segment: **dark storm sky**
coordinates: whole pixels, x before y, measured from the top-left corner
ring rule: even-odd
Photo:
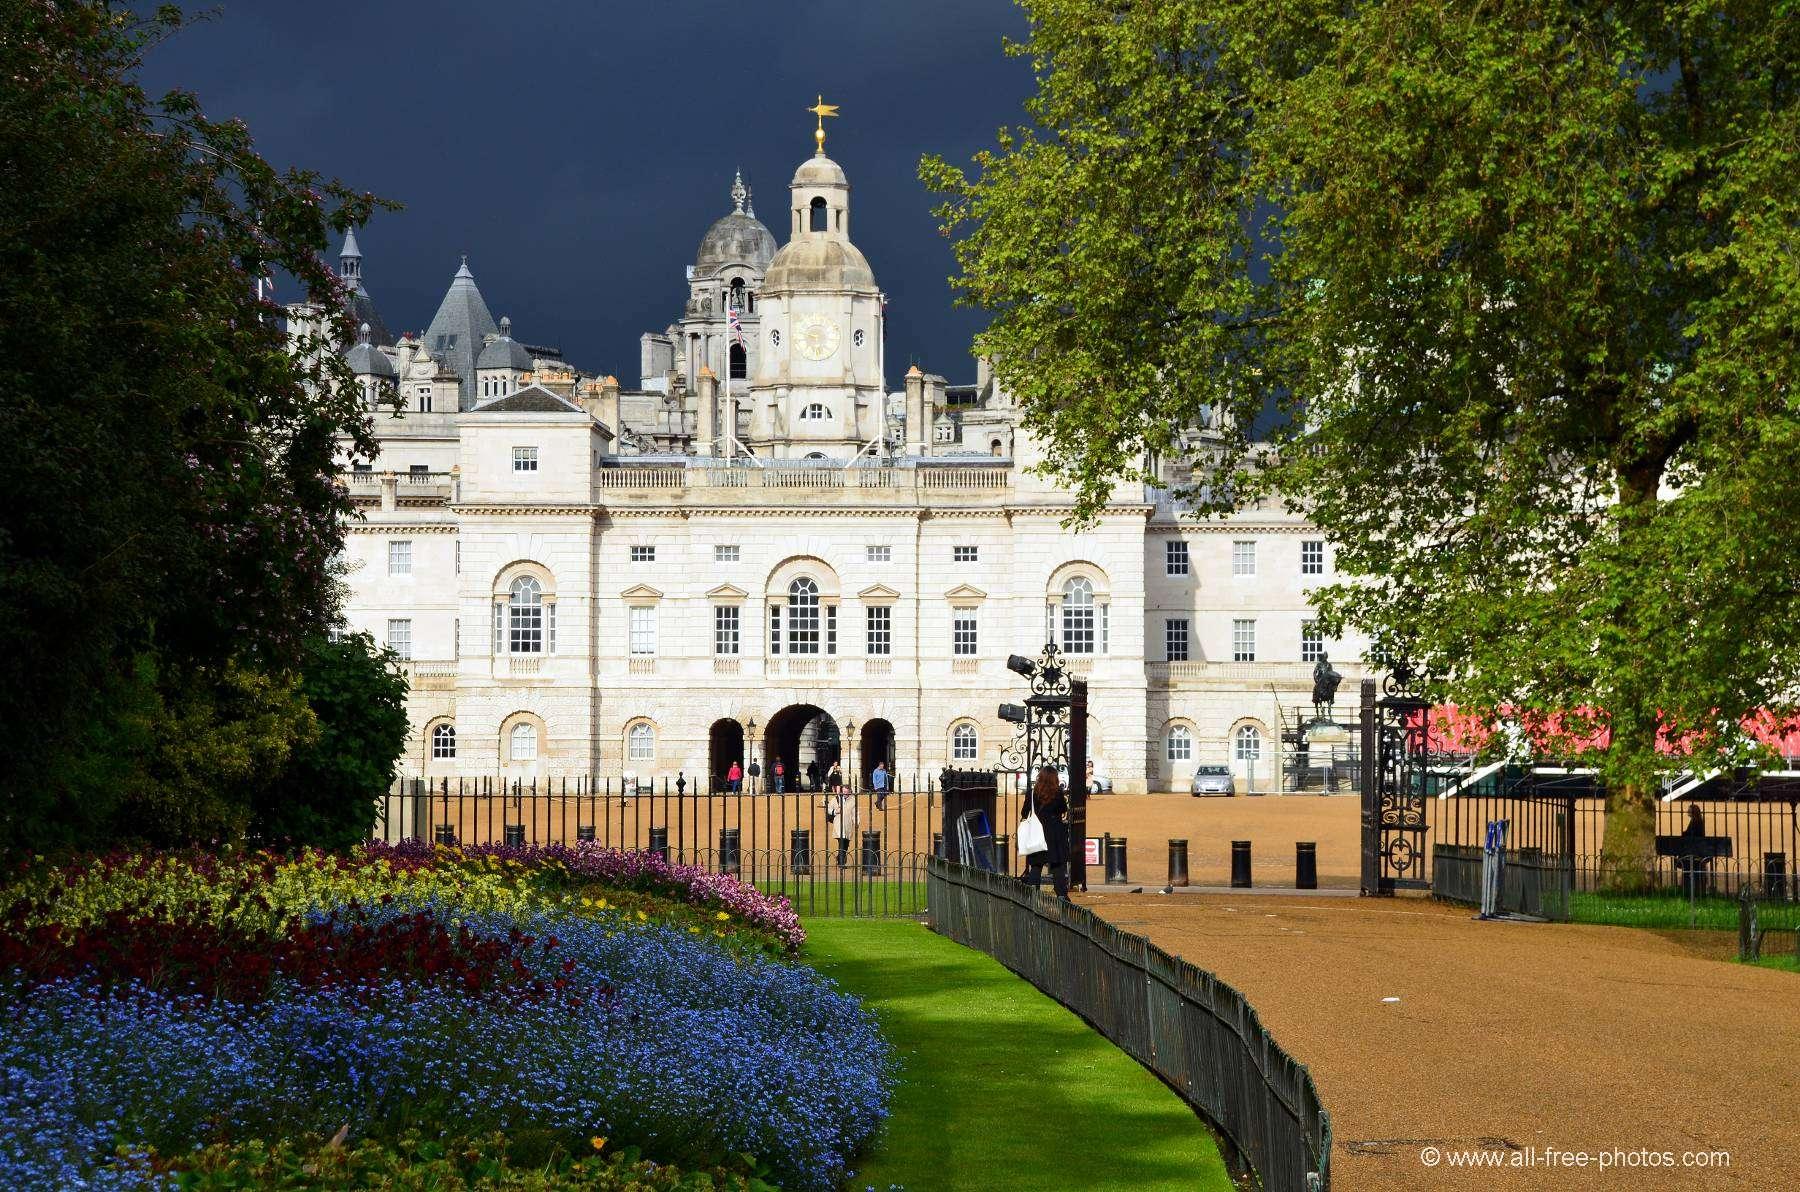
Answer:
[[[784,243],[786,183],[811,148],[815,94],[841,105],[842,117],[827,121],[829,151],[851,178],[852,234],[889,296],[888,357],[891,384],[913,359],[956,382],[973,378],[969,341],[981,317],[952,307],[950,248],[937,232],[915,163],[928,150],[962,163],[1021,114],[1032,85],[1028,62],[1002,54],[1002,37],[1025,35],[1023,15],[1009,0],[843,0],[829,4],[654,0],[625,4],[549,0],[397,2],[224,0],[217,15],[151,52],[142,78],[153,96],[174,85],[194,90],[211,117],[242,116],[268,161],[309,167],[406,204],[359,233],[367,285],[391,330],[423,330],[464,253],[496,318],[510,314],[517,338],[561,347],[575,365],[637,382],[639,333],[668,326],[685,300],[684,270],[709,222],[728,211],[732,170],[741,166],[761,217]]]

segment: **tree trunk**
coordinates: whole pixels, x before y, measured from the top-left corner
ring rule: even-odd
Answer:
[[[1656,791],[1654,786],[1640,782],[1628,782],[1610,786],[1607,793],[1605,826],[1601,854],[1601,888],[1609,892],[1636,893],[1646,891],[1654,881],[1656,866],[1655,845]]]

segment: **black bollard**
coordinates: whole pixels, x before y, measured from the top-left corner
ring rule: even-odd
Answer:
[[[944,835],[940,832],[932,832],[932,855],[941,859],[946,857],[944,847]]]
[[[874,830],[864,830],[861,834],[860,858],[862,873],[867,876],[879,876],[882,868],[881,845],[881,832]]]
[[[1316,842],[1303,842],[1296,842],[1296,888],[1310,890],[1318,888],[1317,871]]]
[[[719,834],[719,873],[735,875],[740,871],[741,863],[740,828],[721,828]]]
[[[665,825],[664,827],[652,827],[649,831],[649,852],[656,855],[666,862],[669,860],[668,829]]]
[[[525,830],[523,824],[505,824],[503,831],[503,844],[508,847],[523,847]]]
[[[1168,842],[1168,887],[1186,887],[1190,884],[1188,864],[1188,840],[1171,838]]]
[[[1231,878],[1230,885],[1235,888],[1248,888],[1252,887],[1251,870],[1251,842],[1246,840],[1233,840],[1231,844]]]
[[[811,871],[810,844],[810,830],[797,828],[790,831],[790,869],[796,876],[809,876]]]
[[[1105,882],[1122,884],[1128,882],[1127,847],[1127,837],[1113,837],[1109,834],[1104,839]]]
[[[998,834],[994,837],[993,848],[993,858],[996,872],[1006,875],[1009,871],[1009,859],[1010,837],[1006,834]]]

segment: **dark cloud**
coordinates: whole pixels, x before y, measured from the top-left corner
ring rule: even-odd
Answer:
[[[762,217],[784,242],[786,181],[811,148],[812,119],[804,110],[819,92],[843,107],[827,146],[852,179],[852,233],[890,297],[888,357],[893,383],[911,360],[957,380],[973,375],[967,348],[980,316],[951,307],[951,256],[930,215],[932,200],[916,180],[917,157],[930,150],[964,161],[1020,113],[1032,85],[1028,63],[1002,54],[1002,39],[1025,34],[1023,14],[1007,0],[907,0],[903,3],[771,4],[668,0],[626,5],[547,0],[411,3],[226,0],[217,15],[151,52],[144,79],[153,92],[177,85],[195,91],[210,116],[242,116],[272,163],[306,166],[407,204],[404,213],[379,216],[361,236],[367,284],[393,330],[424,328],[464,252],[495,315],[510,314],[520,339],[561,346],[576,365],[636,379],[638,334],[668,325],[685,297],[684,270],[709,222],[727,210],[732,170],[742,167]]]

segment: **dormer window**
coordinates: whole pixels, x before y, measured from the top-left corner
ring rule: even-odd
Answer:
[[[802,421],[819,421],[828,420],[831,416],[829,409],[821,403],[811,403],[802,412],[801,417]]]

